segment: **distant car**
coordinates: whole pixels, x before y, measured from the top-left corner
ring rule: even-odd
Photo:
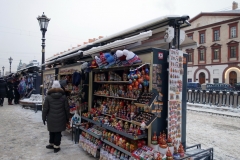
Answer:
[[[201,85],[202,90],[212,90],[212,88],[213,84],[211,83],[205,83]]]
[[[201,90],[201,84],[197,82],[188,82],[187,85],[187,89],[192,90]]]
[[[240,83],[235,83],[234,88],[236,91],[240,91]]]
[[[234,91],[234,87],[229,84],[223,83],[216,83],[212,85],[210,90],[221,91]]]

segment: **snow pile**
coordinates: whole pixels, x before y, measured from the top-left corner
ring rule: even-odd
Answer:
[[[42,95],[38,94],[32,94],[30,98],[27,98],[20,100],[20,102],[25,103],[42,103]]]

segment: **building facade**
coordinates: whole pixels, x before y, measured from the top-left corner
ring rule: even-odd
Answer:
[[[194,17],[190,20],[191,26],[186,28],[185,31],[188,37],[199,43],[197,48],[187,48],[186,51],[188,54],[188,71],[187,75],[188,79],[188,82],[199,82],[200,84],[207,83],[223,83],[234,84],[240,81],[240,55],[239,51],[240,33],[239,35],[240,27],[240,11],[236,2],[233,2],[232,6],[232,10],[226,11],[205,13],[203,12]]]

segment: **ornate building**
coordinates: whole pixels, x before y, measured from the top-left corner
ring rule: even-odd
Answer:
[[[225,83],[234,84],[240,81],[240,61],[239,48],[240,36],[239,31],[240,23],[239,25],[240,17],[240,9],[238,9],[238,3],[234,2],[232,4],[232,10],[227,11],[213,12],[203,12],[197,15],[190,20],[191,26],[186,28],[185,31],[188,37],[199,43],[198,44],[198,48],[189,48],[185,50],[189,54],[188,61],[188,82],[210,83]]]

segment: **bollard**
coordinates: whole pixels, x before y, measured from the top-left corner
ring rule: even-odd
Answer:
[[[219,93],[219,98],[218,105],[220,108],[223,104],[223,92],[221,90]]]
[[[238,93],[236,92],[235,91],[233,96],[234,98],[233,108],[237,108],[237,105]]]
[[[230,93],[228,91],[226,94],[226,106],[230,107],[228,106],[230,106],[230,100],[229,102],[230,98],[229,95],[230,97]]]

